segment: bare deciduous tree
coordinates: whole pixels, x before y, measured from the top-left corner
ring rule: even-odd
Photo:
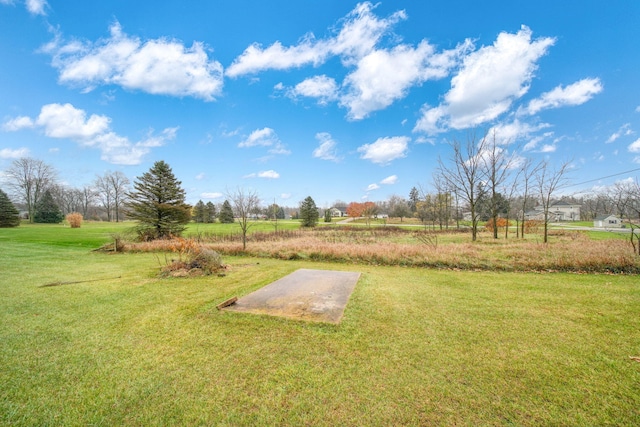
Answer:
[[[96,195],[101,204],[105,211],[107,216],[107,221],[111,221],[112,214],[113,196],[113,191],[109,182],[107,178],[107,173],[103,176],[97,176],[94,182],[94,187],[96,191]]]
[[[549,211],[552,199],[558,188],[562,186],[567,180],[566,175],[569,169],[570,162],[566,161],[556,168],[552,168],[548,161],[543,161],[537,169],[535,176],[535,180],[543,211],[544,223],[544,235],[543,239],[544,243],[548,243],[548,224],[550,219],[549,215]]]
[[[96,192],[94,188],[90,186],[85,186],[80,190],[80,202],[81,212],[84,218],[88,218],[89,214],[89,209],[92,205],[96,197]]]
[[[95,177],[94,185],[97,196],[106,212],[107,216],[107,221],[111,221],[115,216],[115,221],[119,222],[121,214],[121,207],[125,201],[126,195],[130,187],[130,180],[120,171],[113,172],[107,171],[104,175]]]
[[[450,164],[446,164],[439,158],[438,174],[442,179],[448,183],[448,188],[456,192],[459,196],[467,205],[470,211],[472,227],[471,228],[473,241],[477,241],[478,223],[478,216],[477,207],[479,199],[479,188],[483,180],[482,169],[483,163],[479,154],[485,151],[487,141],[486,134],[479,142],[474,134],[469,134],[465,146],[455,139],[450,144],[454,152],[450,158]]]
[[[227,196],[233,205],[234,214],[238,220],[242,232],[243,250],[246,249],[247,232],[253,224],[250,222],[251,214],[256,211],[260,204],[260,200],[258,194],[253,190],[247,190],[237,187],[235,191],[227,192]]]
[[[387,212],[390,217],[399,217],[401,222],[404,217],[408,217],[412,214],[408,203],[405,199],[400,196],[396,195],[389,196]]]
[[[33,223],[33,219],[35,212],[35,206],[45,190],[55,183],[57,174],[54,168],[41,160],[27,157],[14,160],[11,165],[5,172],[5,178],[7,187],[14,197],[26,204],[29,216],[29,221]]]
[[[495,132],[494,132],[491,138],[487,138],[487,142],[484,145],[484,150],[479,153],[484,171],[485,179],[485,187],[490,194],[491,217],[494,225],[493,230],[493,235],[494,239],[498,239],[498,226],[497,228],[499,209],[499,189],[504,185],[512,171],[517,158],[513,154],[508,152],[502,145],[498,143]]]
[[[637,233],[640,231],[640,226],[633,221],[640,220],[640,186],[637,182],[623,181],[615,184],[610,194],[612,202],[621,218],[630,229],[630,242],[633,248],[634,253],[637,253],[640,257],[640,234]]]
[[[122,204],[125,202],[125,198],[130,186],[130,181],[120,170],[115,172],[106,174],[105,177],[111,187],[113,196],[113,204],[115,216],[115,221],[119,222],[120,218],[121,208]]]
[[[525,217],[529,200],[533,191],[534,181],[534,177],[543,163],[538,163],[534,165],[531,159],[526,159],[521,166],[520,171],[518,175],[518,179],[521,191],[522,202],[519,214],[521,215],[520,232],[520,237],[524,239],[525,233]]]

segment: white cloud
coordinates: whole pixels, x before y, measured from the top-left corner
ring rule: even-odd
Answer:
[[[555,144],[544,144],[539,151],[541,153],[550,153],[555,152],[557,148]]]
[[[110,117],[93,114],[87,119],[86,112],[68,103],[66,104],[50,104],[43,106],[35,124],[43,128],[46,136],[53,138],[57,138],[92,141],[97,136],[105,133],[109,129],[110,121]]]
[[[539,131],[550,127],[551,125],[547,123],[541,123],[534,125],[524,122],[523,122],[516,118],[514,121],[507,123],[500,123],[493,126],[488,131],[487,135],[492,139],[495,134],[497,145],[507,145],[515,143],[519,141],[531,138],[533,134]]]
[[[23,157],[27,157],[29,154],[29,150],[30,149],[22,147],[24,148],[15,149],[3,148],[5,149],[0,149],[0,159],[17,159]]]
[[[408,148],[409,137],[383,137],[370,144],[363,145],[356,150],[361,153],[361,159],[369,160],[374,163],[385,165],[398,158],[402,158],[406,156],[406,152]]]
[[[357,5],[339,24],[339,30],[329,37],[317,40],[313,34],[306,34],[296,45],[286,46],[278,41],[265,48],[257,44],[250,45],[226,70],[226,76],[235,77],[271,69],[284,70],[310,65],[319,66],[332,57],[339,57],[344,67],[353,68],[340,85],[332,78],[325,75],[316,76],[305,80],[286,92],[287,96],[294,98],[301,96],[316,98],[321,106],[338,99],[341,106],[348,110],[347,117],[352,120],[361,120],[373,112],[386,108],[397,100],[406,96],[410,88],[430,80],[444,78],[474,46],[469,39],[453,49],[439,52],[425,39],[416,45],[400,44],[384,49],[376,48],[384,37],[390,35],[393,42],[397,37],[392,34],[392,29],[399,22],[408,18],[402,9],[385,18],[379,18],[372,13],[377,6],[368,1]],[[278,91],[285,90],[283,83],[279,83],[273,88]]]
[[[313,152],[313,157],[316,158],[337,162],[340,160],[337,153],[336,146],[337,144],[330,134],[325,132],[316,133],[315,137],[318,141],[319,145]]]
[[[11,119],[3,124],[3,130],[8,131],[17,131],[22,129],[33,128],[35,124],[30,117],[20,116],[13,119]]]
[[[195,179],[199,181],[204,179],[206,178],[206,174],[203,172],[198,174],[195,177]]]
[[[266,170],[268,171],[263,171],[255,173],[252,173],[244,176],[244,178],[256,178],[273,179],[277,179],[281,176],[280,175],[279,173],[273,170]]]
[[[343,63],[351,63],[369,53],[383,36],[398,22],[406,18],[404,11],[397,12],[385,19],[379,19],[372,12],[375,6],[368,2],[364,2],[357,5],[342,21],[342,27],[336,35],[325,39],[317,40],[313,34],[306,34],[297,45],[285,47],[278,41],[266,48],[256,43],[249,46],[226,70],[226,75],[232,78],[271,69],[284,70],[309,65],[319,66],[332,56],[342,56]]]
[[[267,127],[260,129],[254,130],[247,138],[239,143],[238,147],[242,148],[260,146],[272,146],[275,144],[279,143],[279,139],[277,135],[273,129]]]
[[[278,143],[268,150],[269,153],[273,155],[287,155],[291,154],[291,151],[285,147],[282,143]]]
[[[365,191],[373,191],[378,189],[381,187],[378,184],[374,183],[368,186]]]
[[[117,22],[110,27],[111,37],[94,42],[81,43],[74,41],[65,44],[60,42],[59,37],[41,49],[53,56],[52,65],[60,71],[59,82],[81,87],[86,91],[90,91],[99,85],[118,85],[129,90],[140,90],[149,93],[183,97],[190,96],[210,101],[220,94],[223,86],[223,72],[221,63],[209,59],[204,44],[195,41],[191,47],[187,47],[175,40],[159,39],[142,41],[138,38],[125,35]]]
[[[440,53],[435,53],[435,47],[424,40],[416,47],[405,45],[399,45],[389,50],[374,50],[359,60],[356,69],[346,77],[343,84],[347,91],[339,103],[349,109],[348,115],[349,119],[358,120],[367,117],[371,112],[381,110],[387,107],[397,100],[406,96],[409,89],[428,80],[445,78],[449,73],[450,69],[457,65],[462,54],[467,52],[472,45],[469,40],[454,49]]]
[[[320,75],[309,78],[298,84],[294,88],[289,91],[288,95],[294,98],[298,96],[317,98],[320,105],[325,105],[329,102],[338,99],[338,87],[335,80],[325,75]]]
[[[36,127],[42,130],[47,137],[59,139],[69,139],[82,146],[99,149],[102,153],[101,158],[106,161],[113,164],[134,165],[140,163],[144,155],[148,154],[152,148],[164,145],[167,141],[175,138],[178,128],[166,128],[157,136],[151,130],[145,139],[134,143],[127,138],[116,134],[110,128],[111,118],[94,114],[88,117],[86,112],[68,104],[48,104],[43,106],[39,115],[36,119],[21,117],[11,120],[3,128],[14,131],[26,127]]]
[[[612,143],[616,140],[622,136],[627,136],[633,134],[633,132],[630,127],[630,123],[626,123],[617,131],[610,136],[605,143],[607,144]]]
[[[291,198],[292,196],[292,194],[288,193],[282,193],[280,196],[281,199],[286,200]]]
[[[165,145],[166,141],[175,139],[179,127],[173,127],[169,128],[165,128],[161,133],[161,135],[154,135],[154,131],[152,129],[147,133],[147,138],[137,143],[141,147],[146,147],[150,148],[159,147]]]
[[[240,76],[270,69],[283,70],[298,67],[309,64],[319,65],[325,61],[328,54],[327,50],[323,43],[316,43],[312,36],[310,35],[295,46],[289,47],[285,47],[278,41],[264,50],[259,44],[255,43],[245,49],[245,51],[226,69],[226,75],[233,78]]]
[[[587,78],[572,84],[564,88],[559,86],[548,92],[544,93],[538,98],[531,101],[525,109],[526,114],[532,115],[546,109],[557,108],[564,106],[580,105],[590,100],[595,95],[599,93],[603,90],[603,86],[599,78]]]
[[[472,127],[492,120],[507,111],[515,100],[521,97],[527,92],[537,66],[537,62],[554,42],[552,38],[531,39],[532,31],[524,25],[516,34],[500,33],[493,45],[483,47],[465,57],[460,71],[451,79],[451,89],[445,94],[443,103],[436,107],[424,106],[422,110],[422,117],[417,121],[414,131],[432,134],[443,131],[448,128],[461,129]]]
[[[273,155],[287,155],[291,153],[280,140],[275,131],[272,128],[267,127],[255,130],[245,139],[238,144],[238,147],[243,148],[255,147],[257,146],[270,147],[268,152]]]
[[[364,56],[373,49],[381,38],[390,31],[393,26],[399,22],[407,19],[406,13],[402,10],[394,13],[385,19],[378,19],[372,12],[376,6],[369,2],[364,2],[359,4],[343,20],[344,24],[337,36],[329,41],[330,49],[332,53],[343,56],[343,62],[349,63]]]
[[[554,133],[552,132],[547,132],[543,134],[531,137],[525,136],[530,139],[528,139],[527,143],[523,146],[523,151],[532,151],[536,149],[541,142],[552,137],[553,137]]]
[[[428,138],[424,136],[419,136],[413,141],[417,144],[428,144],[435,145],[436,142],[434,138]]]
[[[201,198],[206,199],[216,199],[220,198],[224,196],[224,194],[219,192],[204,192],[202,193],[201,194]]]
[[[396,183],[398,179],[397,175],[392,175],[382,180],[380,183],[386,185],[392,185]]]
[[[628,151],[634,153],[640,153],[640,138],[639,138],[628,146]]]
[[[46,15],[46,8],[48,4],[46,0],[26,0],[25,4],[28,12],[34,15]]]

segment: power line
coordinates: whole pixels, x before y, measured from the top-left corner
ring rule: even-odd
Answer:
[[[633,172],[640,171],[640,168],[636,168],[631,170],[618,173],[598,178],[585,181],[580,183],[567,185],[563,188],[568,188],[585,184],[606,179]]]

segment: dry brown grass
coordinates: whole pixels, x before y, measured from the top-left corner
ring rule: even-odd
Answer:
[[[73,212],[68,214],[67,214],[65,218],[69,224],[71,228],[80,228],[83,221],[83,215],[77,212]]]
[[[291,260],[302,259],[348,263],[470,270],[524,271],[557,271],[583,273],[621,273],[640,274],[640,257],[634,255],[627,241],[616,239],[601,241],[592,240],[585,234],[574,232],[557,232],[553,234],[551,243],[544,244],[536,240],[501,239],[495,240],[485,236],[475,243],[461,239],[459,234],[415,231],[390,227],[365,229],[356,227],[289,231],[274,233],[256,233],[251,235],[246,250],[242,250],[241,236],[198,236],[197,243],[212,249],[223,255],[247,255]],[[128,250],[137,251],[175,251],[176,241],[163,240],[150,242],[127,244]]]

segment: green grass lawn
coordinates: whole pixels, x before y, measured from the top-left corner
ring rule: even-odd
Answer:
[[[90,252],[126,226],[95,223],[76,230],[58,226],[29,226],[0,230],[0,425],[46,425],[330,425],[640,425],[640,364],[629,357],[640,356],[640,282],[637,276],[463,272],[234,257],[224,258],[230,267],[225,277],[158,279],[161,256],[150,254],[110,254]],[[340,325],[313,324],[272,317],[216,311],[216,305],[230,296],[246,294],[299,268],[333,269],[363,272]],[[58,286],[40,287],[52,283],[68,283]]]

